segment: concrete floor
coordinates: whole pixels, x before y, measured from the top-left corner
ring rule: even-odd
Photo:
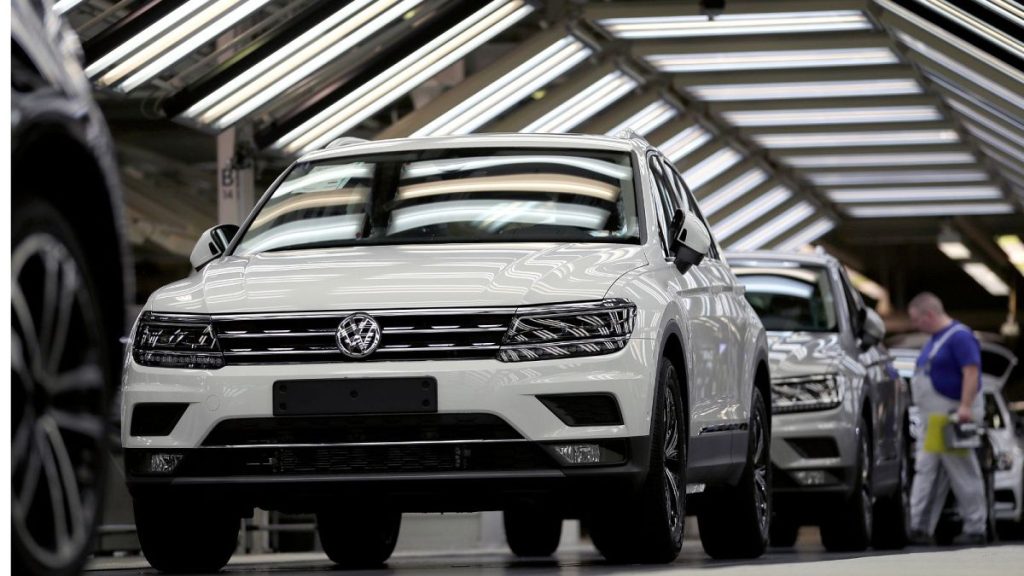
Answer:
[[[1008,576],[1021,574],[1024,569],[1024,544],[1004,544],[982,548],[911,548],[901,552],[872,552],[853,554],[828,554],[815,542],[802,541],[793,549],[773,549],[756,561],[732,562],[712,561],[704,555],[698,542],[688,540],[678,560],[672,565],[644,566],[615,566],[607,564],[589,545],[560,551],[554,559],[525,560],[516,558],[506,551],[498,551],[467,554],[434,554],[412,553],[396,554],[385,568],[348,574],[392,574],[399,576],[454,574],[477,575],[518,574],[524,576],[542,576],[550,574],[583,574],[606,575],[647,574],[672,575],[705,571],[713,576],[801,576],[887,576]],[[223,573],[249,576],[270,575],[319,575],[334,572],[332,564],[320,553],[303,553],[256,556],[236,556]],[[156,573],[140,558],[108,558],[93,560],[86,576],[122,576]]]

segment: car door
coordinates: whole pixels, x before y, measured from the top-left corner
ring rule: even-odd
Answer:
[[[866,371],[864,384],[868,389],[873,408],[872,420],[876,462],[894,461],[898,454],[899,426],[898,399],[898,380],[889,366],[891,362],[888,352],[881,343],[865,349],[861,346],[860,334],[864,315],[865,305],[859,294],[853,287],[844,269],[840,266],[835,266],[841,284],[849,312],[854,348],[858,362]]]
[[[687,349],[691,420],[691,435],[700,435],[702,430],[706,430],[722,423],[722,413],[728,404],[728,399],[717,386],[716,377],[718,359],[719,326],[714,320],[717,311],[706,267],[698,266],[691,267],[685,274],[679,272],[671,263],[673,255],[666,249],[666,258],[671,269],[671,285],[669,291],[675,294],[676,301],[686,318],[687,324],[683,329],[689,334]],[[657,201],[661,211],[661,225],[666,237],[666,248],[671,246],[671,222],[676,211],[685,209],[681,198],[674,193],[663,159],[658,154],[651,154],[647,159],[655,181]]]

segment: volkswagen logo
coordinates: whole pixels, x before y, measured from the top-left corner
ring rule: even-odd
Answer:
[[[359,359],[370,355],[378,348],[381,336],[381,331],[377,322],[367,314],[355,313],[344,318],[340,323],[336,332],[336,339],[339,350],[345,355],[354,359]]]

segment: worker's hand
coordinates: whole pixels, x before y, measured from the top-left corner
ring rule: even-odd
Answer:
[[[960,423],[964,423],[969,422],[973,420],[973,416],[971,407],[967,406],[959,405],[957,412],[957,416]]]

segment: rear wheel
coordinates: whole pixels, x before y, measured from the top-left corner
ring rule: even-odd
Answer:
[[[531,557],[550,556],[557,550],[561,537],[563,518],[558,514],[536,509],[512,509],[504,511],[504,524],[507,542],[514,554],[521,557]]]
[[[396,545],[401,523],[401,512],[379,510],[339,509],[317,513],[317,527],[323,549],[332,562],[344,568],[370,568],[382,565],[391,555]]]
[[[135,521],[142,550],[148,562],[156,569],[162,572],[181,573],[216,572],[226,565],[236,548],[241,521],[241,515],[233,511],[215,509],[215,502],[188,501],[148,498],[135,498],[134,503]]]
[[[853,493],[842,502],[836,512],[828,515],[826,519],[821,525],[821,537],[824,547],[830,551],[863,551],[870,545],[872,538],[874,500],[872,493],[872,455],[869,430],[866,420],[862,419],[857,431],[858,445],[858,465]]]
[[[685,495],[685,471],[687,436],[685,412],[677,369],[668,359],[662,359],[659,369],[654,416],[652,425],[650,467],[646,481],[639,494],[590,517],[588,522],[593,542],[605,558],[612,562],[667,563],[674,561],[682,548]]]
[[[763,554],[768,544],[771,513],[770,488],[770,432],[767,408],[759,390],[754,388],[749,433],[747,462],[739,483],[733,487],[718,487],[708,490],[708,506],[698,517],[701,542],[706,553],[715,559],[757,558]]]
[[[874,510],[873,547],[880,549],[902,549],[909,543],[911,523],[910,516],[911,466],[911,451],[913,447],[909,440],[909,436],[905,436],[907,441],[900,458],[899,477],[897,490],[891,495],[883,498],[879,498]]]

